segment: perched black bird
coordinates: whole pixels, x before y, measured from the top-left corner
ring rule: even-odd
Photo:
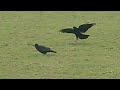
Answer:
[[[91,35],[85,35],[81,33],[84,33],[90,28],[94,25],[96,24],[94,23],[90,24],[84,24],[79,26],[78,28],[74,26],[73,28],[68,28],[60,30],[60,32],[65,33],[72,33],[76,35],[76,39],[78,40],[78,38],[81,39],[86,39]]]
[[[43,54],[47,54],[45,53],[50,52],[56,53],[56,51],[54,51],[47,47],[41,45],[35,44],[35,48],[40,52]]]

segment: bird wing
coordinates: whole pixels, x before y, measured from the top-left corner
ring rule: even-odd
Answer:
[[[60,32],[67,33],[74,33],[74,29],[72,28],[68,28],[60,30]]]
[[[94,23],[90,24],[84,24],[79,26],[78,30],[83,33],[84,33],[90,28],[94,25],[96,24]]]

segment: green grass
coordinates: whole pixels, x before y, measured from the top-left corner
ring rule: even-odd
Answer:
[[[29,79],[33,78],[34,79],[66,79],[64,78],[71,79],[89,79],[93,78],[98,79],[111,79],[120,78],[120,11],[0,11],[0,79]],[[74,35],[71,34],[61,33],[58,31],[61,29],[74,26],[78,26],[88,22],[97,24],[85,33],[90,35],[89,39],[83,40],[79,40],[75,42],[76,39]],[[43,55],[37,51],[34,47],[28,44],[34,44],[36,43],[50,47],[58,53],[48,53],[45,55]]]

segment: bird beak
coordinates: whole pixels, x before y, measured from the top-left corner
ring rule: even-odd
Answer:
[[[96,23],[91,23],[94,25],[96,25]]]
[[[32,45],[30,46],[34,46],[36,45]]]
[[[26,44],[29,45],[34,46],[36,45],[30,44]]]

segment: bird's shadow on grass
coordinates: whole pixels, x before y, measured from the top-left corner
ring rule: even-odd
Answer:
[[[46,54],[44,56],[44,54],[40,56],[47,57],[53,57],[57,55],[55,54],[51,54],[50,53]]]
[[[56,56],[57,53],[53,53],[51,52],[52,53],[48,52],[47,54],[43,54],[37,51],[34,52],[35,56],[39,56],[48,57]]]
[[[79,45],[86,46],[90,46],[91,44],[92,43],[82,42],[75,42],[73,43],[68,43],[68,45]]]

